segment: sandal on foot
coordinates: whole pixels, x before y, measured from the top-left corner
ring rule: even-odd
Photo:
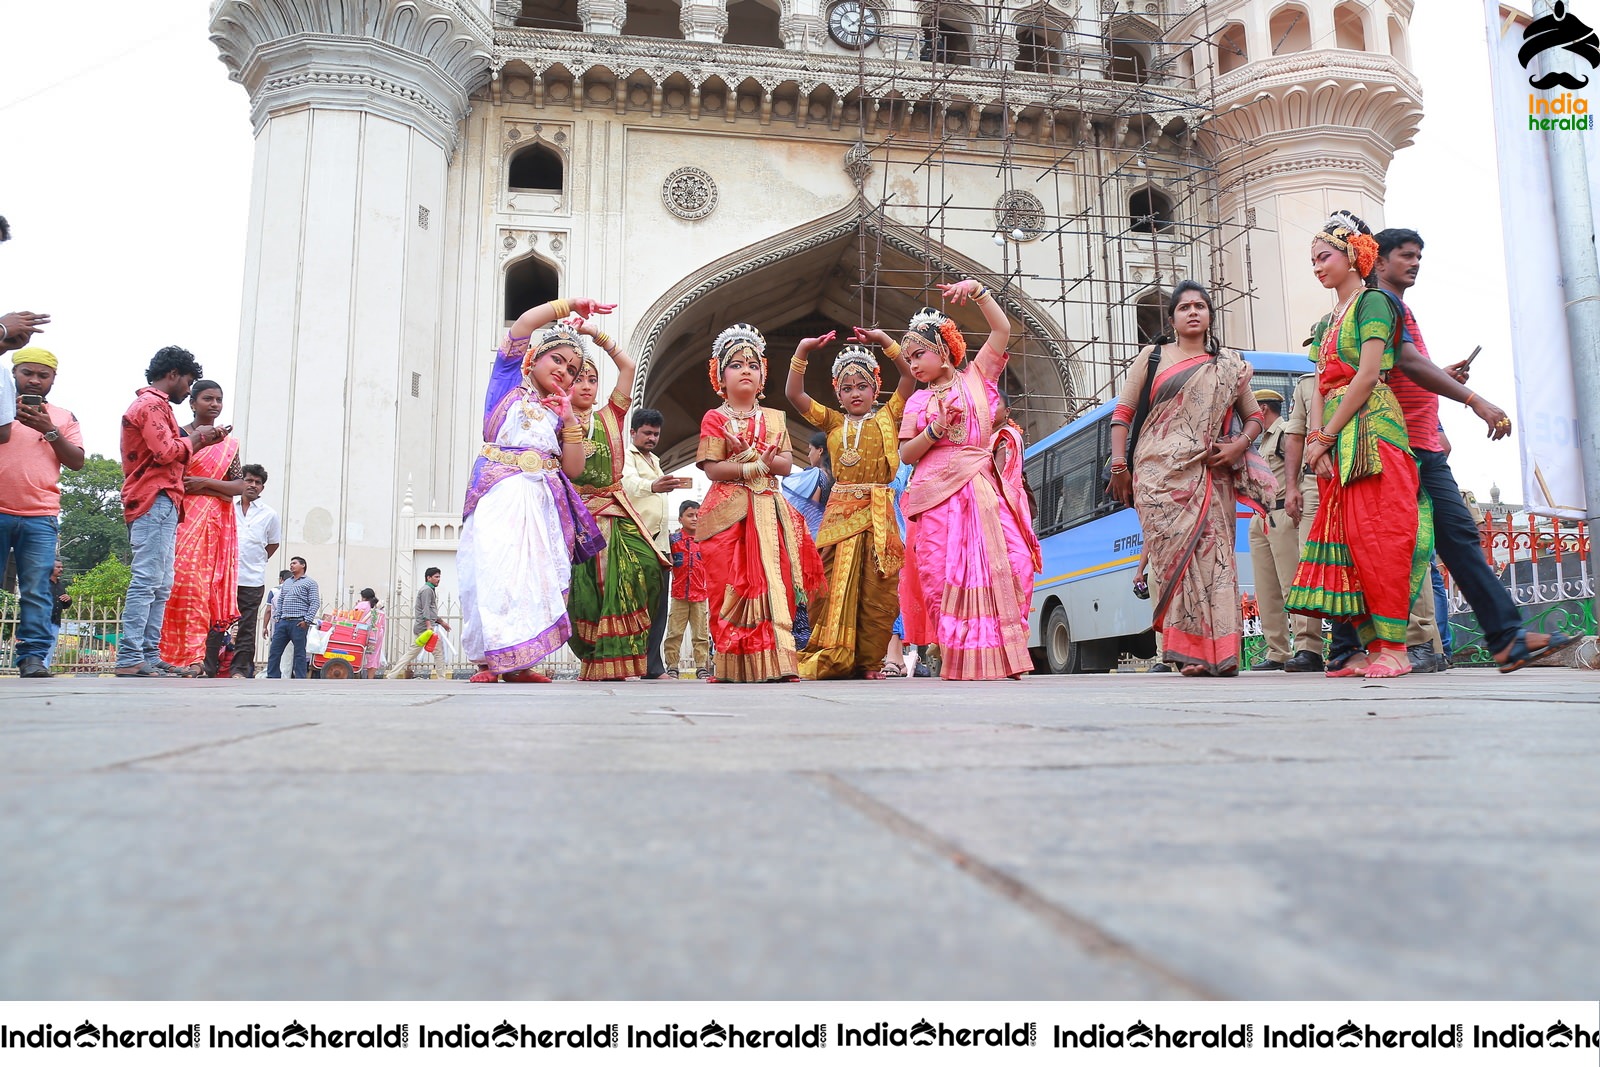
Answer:
[[[903,664],[890,661],[885,661],[881,668],[880,673],[882,677],[891,678],[901,678],[905,677],[905,672]]]
[[[1510,673],[1534,663],[1571,644],[1574,639],[1567,635],[1559,633],[1547,634],[1548,644],[1538,648],[1529,647],[1526,639],[1528,634],[1525,630],[1508,646],[1502,650],[1508,656],[1504,661],[1497,660],[1499,673]]]

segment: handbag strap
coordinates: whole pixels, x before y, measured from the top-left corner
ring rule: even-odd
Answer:
[[[1130,427],[1126,449],[1126,456],[1131,464],[1139,434],[1148,416],[1152,401],[1153,383],[1162,354],[1162,344],[1157,343],[1153,348],[1148,359],[1146,376]]]

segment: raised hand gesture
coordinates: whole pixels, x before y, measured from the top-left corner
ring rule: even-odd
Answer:
[[[837,331],[829,331],[828,333],[817,337],[810,337],[802,339],[798,344],[796,350],[796,355],[804,356],[816,349],[824,347],[834,342],[837,336]]]
[[[954,283],[939,283],[938,286],[944,298],[954,304],[961,305],[973,300],[984,288],[981,283],[973,279],[968,279]]]
[[[573,417],[570,396],[563,392],[556,392],[542,398],[540,403],[557,416],[559,425],[565,426],[573,423]]]
[[[569,305],[574,313],[585,319],[594,315],[610,314],[617,307],[617,303],[603,303],[588,297],[579,297],[568,300]]]
[[[853,328],[853,336],[852,340],[856,343],[865,345],[874,344],[886,349],[895,342],[886,332],[878,328],[865,328],[858,326]]]

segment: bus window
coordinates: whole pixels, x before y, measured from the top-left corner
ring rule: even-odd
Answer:
[[[1037,510],[1034,519],[1035,533],[1042,538],[1055,528],[1055,518],[1059,496],[1058,485],[1049,475],[1049,460],[1052,452],[1044,451],[1035,455],[1025,463],[1024,471],[1028,484],[1034,488]]]
[[[1059,524],[1057,529],[1068,529],[1087,521],[1096,516],[1103,489],[1101,482],[1103,459],[1101,444],[1102,429],[1108,429],[1108,420],[1101,420],[1100,424],[1086,428],[1061,444],[1057,450],[1054,468],[1060,499],[1058,506]]]

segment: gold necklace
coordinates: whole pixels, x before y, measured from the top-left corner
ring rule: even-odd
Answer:
[[[841,436],[842,447],[839,458],[841,465],[853,467],[859,463],[862,457],[860,449],[860,440],[866,424],[873,416],[873,411],[857,419],[847,414]],[[852,441],[850,432],[853,427],[856,433]]]
[[[593,457],[598,451],[599,445],[594,439],[595,413],[592,407],[586,414],[578,416],[583,427],[584,439],[584,452],[586,460]]]

